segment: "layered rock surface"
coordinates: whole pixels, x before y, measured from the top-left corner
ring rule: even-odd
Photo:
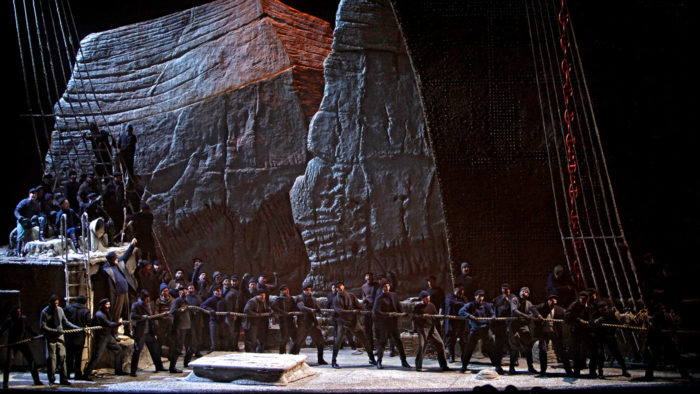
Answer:
[[[50,168],[62,174],[69,167],[85,172],[93,159],[89,147],[79,136],[92,120],[116,137],[127,123],[133,124],[137,138],[136,171],[145,187],[144,199],[151,205],[164,253],[171,265],[183,265],[195,255],[206,259],[208,273],[220,268],[225,272],[278,272],[292,283],[300,281],[308,271],[307,255],[292,219],[288,193],[295,178],[304,172],[307,160],[306,140],[309,121],[318,108],[323,90],[323,61],[330,51],[331,31],[328,23],[290,8],[274,0],[221,0],[161,18],[91,35],[83,40],[67,90],[55,108],[57,119],[50,154],[46,156]]]
[[[341,1],[337,15],[332,52],[325,62],[325,90],[320,109],[311,122],[308,139],[308,149],[313,155],[303,176],[297,178],[290,193],[295,223],[300,230],[312,268],[305,282],[324,288],[333,280],[344,279],[347,287],[360,286],[365,271],[383,272],[391,269],[399,275],[401,291],[414,291],[424,287],[422,277],[429,273],[449,272],[444,220],[435,169],[429,148],[419,94],[403,41],[388,1],[382,0],[348,1]]]

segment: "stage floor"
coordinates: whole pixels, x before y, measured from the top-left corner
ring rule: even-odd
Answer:
[[[401,368],[399,357],[384,357],[384,369],[380,370],[369,364],[366,354],[347,349],[341,350],[338,359],[341,369],[333,369],[329,365],[317,366],[315,348],[302,349],[302,354],[309,356],[306,363],[316,371],[316,375],[293,382],[285,386],[267,385],[249,382],[217,383],[195,376],[190,367],[181,374],[171,374],[167,372],[154,373],[150,370],[139,370],[137,377],[112,375],[112,370],[98,370],[93,382],[87,382],[71,380],[72,386],[31,386],[32,381],[29,372],[15,372],[11,374],[10,388],[31,390],[139,392],[256,392],[260,391],[289,392],[440,392],[450,392],[469,391],[489,384],[499,391],[509,391],[511,385],[520,390],[575,390],[628,391],[672,390],[677,393],[700,388],[700,373],[692,371],[693,380],[681,380],[677,371],[655,371],[656,380],[650,382],[639,382],[634,379],[645,375],[642,369],[631,369],[632,379],[620,376],[621,371],[617,368],[605,368],[605,379],[567,378],[558,364],[548,369],[554,376],[542,377],[526,372],[525,360],[521,358],[517,376],[506,375],[491,379],[481,379],[479,373],[460,373],[461,363],[449,364],[453,371],[441,372],[436,359],[424,359],[424,372]],[[478,358],[469,366],[473,371],[492,369],[485,358]],[[330,362],[331,352],[328,348],[325,353],[326,360]],[[42,382],[47,383],[45,372],[40,374]],[[414,367],[414,359],[408,359],[409,363]],[[180,357],[178,368],[183,369]]]

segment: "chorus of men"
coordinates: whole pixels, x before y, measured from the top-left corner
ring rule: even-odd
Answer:
[[[160,355],[167,355],[169,373],[180,373],[175,364],[184,349],[184,367],[194,358],[202,356],[201,350],[264,352],[269,334],[269,313],[273,313],[280,327],[279,353],[297,354],[309,336],[317,349],[317,365],[324,365],[324,336],[321,330],[321,308],[331,309],[333,327],[332,368],[339,368],[337,354],[348,338],[353,348],[358,344],[364,348],[370,364],[382,369],[385,348],[399,355],[402,367],[423,371],[423,359],[429,345],[436,352],[440,370],[448,371],[456,356],[456,343],[461,347],[461,372],[466,372],[478,341],[498,374],[515,374],[519,357],[525,357],[528,373],[548,375],[547,349],[551,345],[567,376],[578,377],[587,366],[587,377],[602,377],[606,347],[617,362],[624,376],[630,376],[618,346],[615,329],[602,324],[620,324],[613,309],[605,302],[598,300],[595,289],[579,291],[572,300],[561,299],[571,286],[549,280],[547,301],[535,306],[530,300],[530,288],[522,287],[515,295],[507,283],[500,286],[501,293],[487,303],[485,290],[476,288],[468,263],[463,263],[452,292],[446,295],[432,276],[426,278],[426,288],[414,299],[409,316],[419,341],[413,368],[408,362],[399,330],[399,317],[404,311],[396,291],[397,280],[390,271],[377,282],[370,271],[365,274],[360,297],[346,290],[343,281],[334,282],[324,305],[319,305],[310,286],[304,286],[302,294],[292,298],[288,286],[279,283],[277,272],[269,284],[267,275],[225,275],[217,271],[209,279],[201,259],[194,258],[191,273],[178,268],[172,277],[157,261],[140,260],[134,279],[124,265],[138,241],[133,240],[124,255],[109,254],[101,269],[109,280],[110,297],[102,299],[91,320],[83,296],[63,310],[56,296],[52,296],[47,307],[41,312],[40,327],[46,341],[48,356],[48,381],[53,384],[58,373],[60,384],[69,384],[68,378],[91,380],[91,373],[105,351],[113,353],[115,374],[136,376],[141,351],[147,347],[157,372],[166,370]],[[645,378],[653,379],[653,369],[665,349],[684,378],[689,372],[678,356],[676,345],[664,331],[673,328],[662,303],[657,303],[652,316],[646,343],[647,368]],[[34,334],[18,306],[1,328],[10,332],[9,344]],[[91,325],[103,327],[94,331],[96,340],[93,354],[84,370],[79,369],[85,338],[84,331],[72,331],[64,336],[62,331]],[[134,348],[130,372],[122,371],[118,328],[129,323],[124,333],[133,338]],[[8,347],[8,364],[5,369],[5,388],[14,354],[20,350],[29,361],[35,384],[41,384],[29,347],[25,343]],[[539,370],[534,367],[532,347],[538,340]],[[130,289],[139,296],[129,309],[127,302]],[[508,354],[508,372],[502,368],[503,355]],[[440,319],[438,313],[460,317]],[[237,312],[243,315],[212,312]],[[239,343],[242,329],[243,349]],[[560,307],[560,301],[565,301],[566,308]],[[301,312],[296,317],[288,312]],[[559,266],[553,273],[561,274]],[[564,335],[565,326],[571,331]]]

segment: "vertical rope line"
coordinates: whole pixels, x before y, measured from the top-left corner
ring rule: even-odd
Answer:
[[[612,185],[609,174],[600,136],[599,130],[593,109],[588,86],[585,74],[581,73],[581,78],[583,83],[583,87],[588,98],[588,105],[590,109],[591,119],[595,133],[596,139],[604,173],[605,173],[606,185],[609,192],[612,206],[612,211],[615,215],[620,235],[626,248],[628,261],[634,277],[637,287],[638,294],[644,308],[646,307],[645,303],[641,296],[641,290],[639,286],[639,282],[629,246],[626,239],[619,215],[619,211],[616,202]],[[572,35],[576,50],[579,67],[583,71],[583,66],[578,47],[575,33],[572,25]],[[633,294],[630,282],[626,270],[623,270],[631,294]],[[617,241],[615,244],[619,254],[621,254]],[[610,212],[607,208],[607,199],[605,199],[606,205],[606,211]],[[605,193],[605,188],[601,186],[602,192]],[[621,255],[619,260],[623,261]]]
[[[538,65],[531,23],[530,11],[528,3],[527,1],[525,4],[533,61],[534,72],[535,74],[539,101],[543,135],[546,146],[548,167],[549,169],[553,200],[556,219],[564,254],[569,271],[571,272],[572,268],[561,223],[557,198],[556,186],[549,142],[549,137],[547,132],[546,119],[539,77]]]
[[[591,217],[586,194],[586,179],[581,171],[582,167],[579,152],[583,152],[583,161],[588,167],[585,144],[581,143],[574,146],[575,151],[578,176],[578,180],[579,190],[581,195],[582,209],[579,209],[579,204],[575,204],[576,212],[580,219],[579,212],[583,212],[587,228],[591,236],[591,240],[596,259],[603,279],[608,296],[613,296],[613,292],[610,286],[607,273],[603,265],[602,258],[595,236],[591,221]],[[554,30],[551,22],[552,18],[549,18],[549,29],[554,41]],[[587,248],[582,230],[581,236],[585,248]],[[576,104],[572,96],[571,101],[575,112]],[[579,222],[580,228],[583,229],[583,225]],[[594,194],[593,187],[591,184],[592,193]],[[559,68],[560,77],[563,77]],[[597,283],[595,288],[600,289]],[[573,117],[578,122],[577,116]],[[569,132],[573,135],[573,130]],[[588,257],[588,249],[586,253]],[[618,292],[621,296],[621,291]]]
[[[49,68],[53,81],[53,85],[56,101],[58,101],[60,97],[60,93],[52,55],[51,57],[51,49],[47,25],[41,1],[39,1],[39,13],[41,17],[41,24],[44,28],[44,35],[46,39],[48,54]],[[48,152],[51,157],[54,172],[57,180],[61,178],[61,176],[57,167],[57,163],[51,148],[52,144],[50,144]],[[69,166],[71,166],[69,155],[63,140],[60,137],[59,132],[57,129],[56,133],[58,137],[58,143],[66,153]],[[41,47],[42,59],[42,64],[44,64],[43,47],[40,39],[39,43]],[[56,49],[60,57],[60,45],[56,39]],[[48,78],[45,78],[47,94],[49,90],[49,85]],[[37,13],[35,8],[35,18],[37,26],[39,28],[39,23],[37,19]],[[56,118],[54,113],[54,128],[58,129],[56,124]],[[49,93],[48,95],[49,99],[52,97]],[[59,105],[54,106],[60,109]],[[63,67],[61,58],[61,67]]]
[[[546,33],[547,31],[547,22],[544,17],[544,10],[541,14],[542,18],[543,34],[545,41],[545,48],[547,48],[547,59],[549,60],[548,65],[550,69],[550,74],[554,78],[557,72],[552,70],[560,70],[557,66],[552,66],[552,59],[554,59],[549,50],[550,46],[549,39]],[[557,116],[559,123],[559,128],[563,144],[565,140],[565,133],[563,127],[564,121],[561,115],[562,111],[561,110],[558,90],[553,88],[554,101],[557,109]],[[598,280],[592,266],[590,254],[588,250],[588,247],[583,240],[583,234],[582,231],[579,237],[582,243],[586,261],[590,270],[590,275],[596,288],[598,288]],[[578,216],[578,206],[575,204],[569,208],[574,210]],[[576,239],[576,236],[573,230],[573,224],[569,224],[572,226],[572,241]],[[578,253],[578,248],[574,246],[574,249],[580,262],[580,256]],[[549,24],[550,36],[555,37],[551,28],[551,23]],[[551,15],[547,8],[547,19],[552,20]],[[589,287],[585,280],[585,276],[582,272],[582,277],[584,280],[584,286]],[[551,45],[552,48],[556,48],[555,40],[554,37]],[[565,191],[566,197],[568,197],[568,193]]]
[[[45,170],[43,159],[41,152],[39,140],[31,103],[30,91],[28,82],[24,55],[24,51],[21,38],[21,30],[19,26],[19,14],[17,9],[16,0],[13,0],[13,8],[15,19],[15,25],[17,33],[18,44],[22,69],[22,73],[26,96],[26,104],[29,115],[37,150],[37,154],[39,159],[39,163],[43,173]]]
[[[77,128],[79,123],[79,113],[75,108],[68,92],[68,83],[69,79],[68,74],[63,67],[64,60],[60,50],[59,51],[59,56],[61,60],[61,66],[66,82],[65,102],[69,105],[71,113]],[[67,38],[65,33],[60,11],[58,8],[58,2],[56,2],[56,19],[58,19],[60,30],[64,45],[66,58],[69,65],[71,64],[71,55],[69,51]],[[75,153],[77,164],[74,168],[77,170],[84,171],[84,169],[80,160],[80,153],[77,146],[81,140],[84,144],[87,151],[89,148],[84,138],[79,138],[77,145],[75,142],[73,137],[69,135],[71,138],[71,145]],[[49,7],[55,39],[58,43],[58,35],[56,31],[56,24],[54,21],[54,15],[53,10]],[[65,113],[61,113],[67,132],[69,132],[68,117]],[[77,102],[81,110],[83,109],[82,103],[79,99]],[[57,108],[62,108],[59,104]]]

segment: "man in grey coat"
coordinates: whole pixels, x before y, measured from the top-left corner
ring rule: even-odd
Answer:
[[[66,354],[65,340],[63,332],[66,329],[78,329],[79,327],[68,321],[63,310],[59,305],[59,299],[54,293],[49,300],[49,305],[42,310],[40,317],[40,325],[41,331],[46,340],[48,356],[47,363],[47,376],[50,384],[55,384],[55,372],[57,368],[60,376],[60,385],[70,385],[67,379]]]

